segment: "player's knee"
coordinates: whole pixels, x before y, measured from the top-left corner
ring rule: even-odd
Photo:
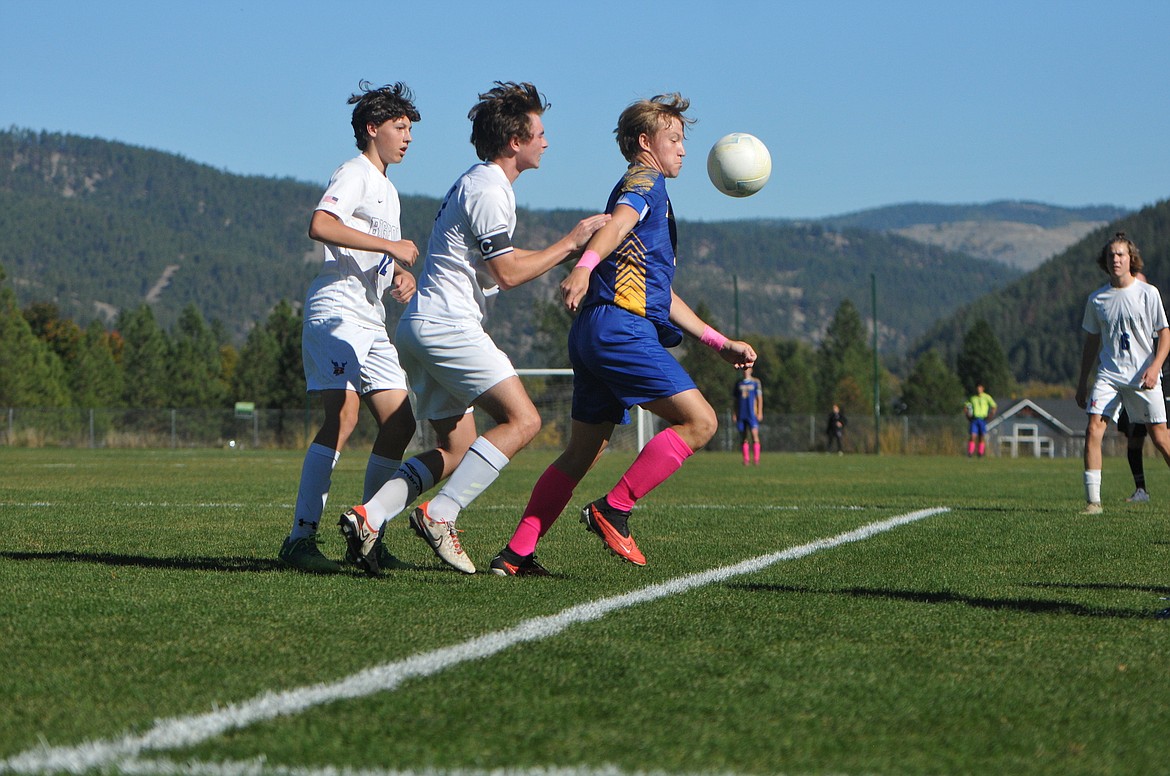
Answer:
[[[408,442],[414,435],[417,430],[417,421],[412,417],[402,419],[397,419],[391,423],[391,433],[398,439],[404,439]]]
[[[696,449],[705,445],[713,438],[718,428],[718,420],[715,412],[708,404],[703,410],[694,416],[689,424],[691,431],[691,438],[696,444],[692,446]]]
[[[538,411],[533,407],[530,411],[526,411],[517,417],[514,421],[517,431],[523,440],[523,444],[526,445],[534,439],[539,432],[542,426],[542,422]]]

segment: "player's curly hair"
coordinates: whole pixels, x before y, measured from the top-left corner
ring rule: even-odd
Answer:
[[[1128,238],[1125,232],[1117,232],[1102,248],[1099,254],[1097,262],[1102,271],[1108,273],[1112,246],[1118,243],[1126,244],[1130,257],[1130,273],[1135,275],[1144,270],[1144,264],[1139,250],[1132,240]]]
[[[615,129],[616,139],[623,157],[629,162],[634,162],[641,150],[639,139],[642,134],[650,136],[667,126],[671,118],[677,119],[685,132],[687,127],[694,124],[696,119],[684,115],[690,106],[690,101],[676,93],[657,95],[649,99],[638,100],[627,107],[621,114]]]
[[[532,139],[530,114],[542,115],[551,106],[532,84],[527,82],[520,83],[495,81],[492,89],[478,95],[479,102],[469,111],[468,117],[472,122],[471,141],[480,160],[489,161],[502,155],[513,137],[522,143]]]
[[[369,138],[367,126],[371,124],[378,126],[387,121],[407,117],[412,123],[420,121],[421,117],[413,102],[414,97],[410,89],[402,82],[375,88],[369,81],[363,80],[359,82],[359,92],[350,96],[346,103],[354,106],[351,121],[357,147],[364,152],[368,146]]]

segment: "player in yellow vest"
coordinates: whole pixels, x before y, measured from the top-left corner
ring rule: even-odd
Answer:
[[[986,448],[986,423],[994,416],[997,406],[993,397],[989,394],[985,393],[983,384],[978,384],[976,388],[976,393],[970,397],[964,410],[970,422],[970,433],[967,456],[973,456],[977,450],[979,457],[984,457]]]

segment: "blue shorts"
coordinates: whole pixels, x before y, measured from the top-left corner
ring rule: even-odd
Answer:
[[[986,418],[972,418],[970,422],[970,429],[969,433],[972,434],[986,435],[986,425],[987,421]]]
[[[629,422],[628,408],[697,388],[694,382],[675,358],[659,343],[657,330],[652,321],[612,305],[598,305],[583,310],[573,322],[568,341],[569,356],[574,370],[574,389],[572,405],[572,419],[591,424],[607,422],[624,424]]]
[[[752,416],[740,417],[737,423],[738,429],[742,434],[750,430],[758,429],[759,425],[759,422],[754,415]]]

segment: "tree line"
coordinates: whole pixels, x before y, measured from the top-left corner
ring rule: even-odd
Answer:
[[[839,304],[820,344],[815,347],[801,339],[755,334],[741,336],[757,350],[758,360],[752,374],[761,381],[765,397],[765,414],[825,414],[833,404],[839,404],[846,413],[859,416],[872,415],[874,408],[875,363],[871,328],[867,327],[855,305],[847,298]],[[901,378],[879,361],[876,371],[877,400],[883,413],[919,415],[950,415],[959,413],[978,383],[993,395],[1008,396],[1016,386],[1003,349],[987,321],[978,321],[966,335],[955,365],[948,364],[936,349],[927,351],[910,364],[907,374]],[[717,354],[688,340],[679,359],[707,400],[718,410],[730,410],[737,376]],[[572,319],[559,303],[541,303],[536,307],[537,334],[534,348],[548,367],[570,367],[564,344]],[[727,332],[705,301],[694,306],[697,314],[714,327]]]
[[[53,303],[37,302],[20,309],[0,267],[0,387],[0,406],[30,408],[230,409],[236,402],[247,401],[262,409],[299,409],[307,403],[301,356],[301,312],[283,299],[249,332],[243,345],[237,348],[219,322],[207,322],[193,302],[181,310],[171,329],[162,328],[149,304],[120,312],[111,330],[95,320],[83,327],[63,315]],[[835,403],[857,416],[873,413],[875,372],[871,335],[855,305],[847,299],[839,305],[821,343],[816,347],[795,338],[745,334],[760,356],[754,373],[763,383],[769,413],[822,413]],[[983,383],[992,394],[1006,395],[1014,385],[1006,357],[990,326],[981,320],[969,331],[953,368],[936,350],[920,356],[902,380],[883,365],[877,369],[877,398],[883,412],[931,415],[957,414],[976,383]],[[736,374],[711,350],[689,343],[680,358],[713,407],[729,409]],[[536,310],[535,349],[546,367],[568,367],[565,342],[571,319],[559,304],[542,302]],[[702,301],[695,307],[699,315],[719,327],[717,316]]]

